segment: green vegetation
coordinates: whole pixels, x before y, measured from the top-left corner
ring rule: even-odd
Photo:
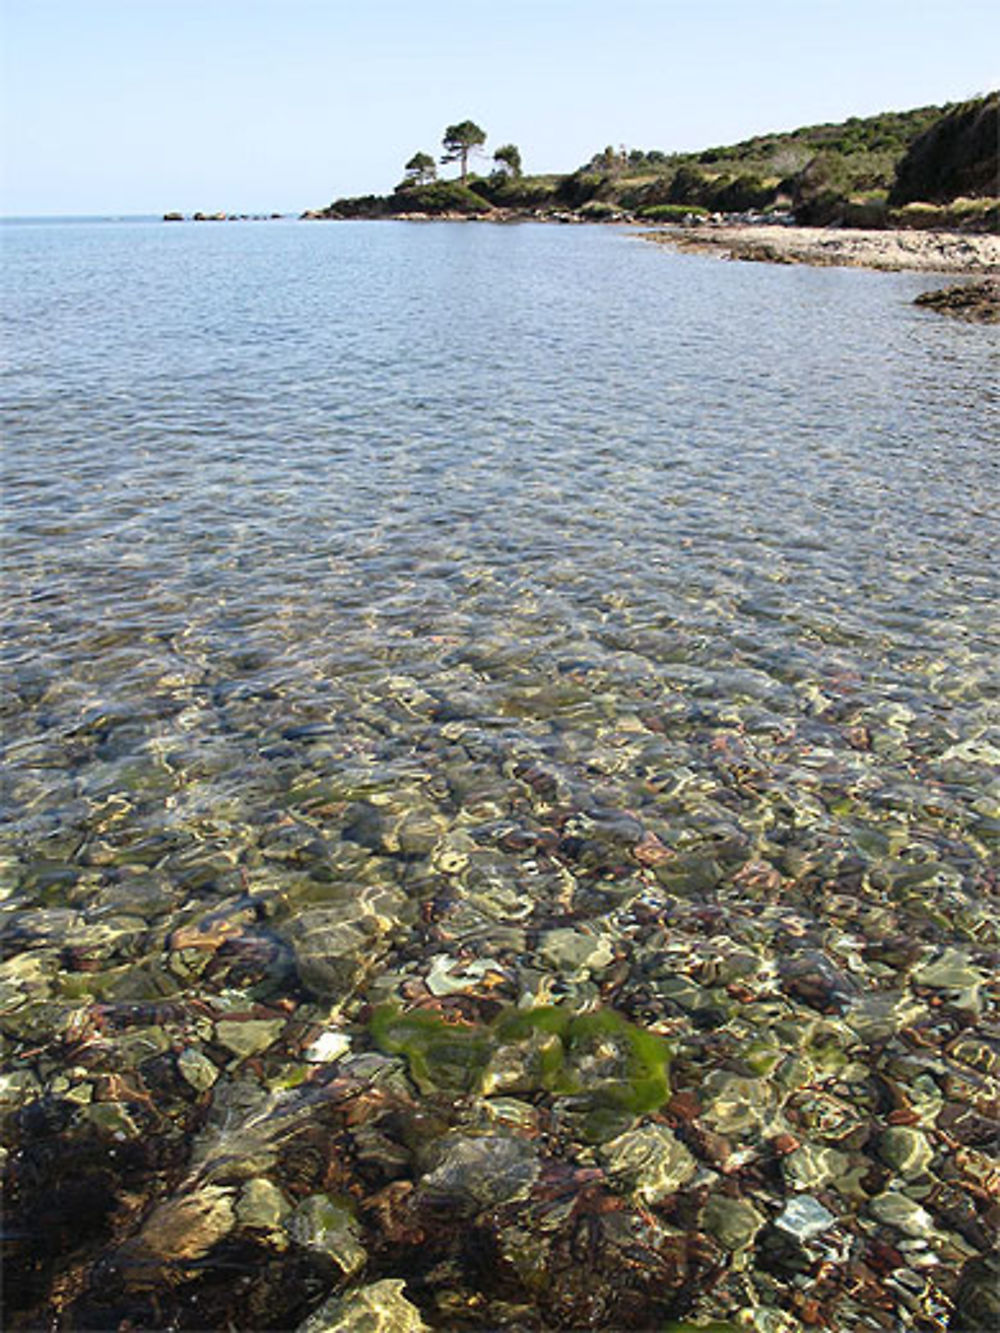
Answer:
[[[959,105],[934,122],[910,144],[900,162],[890,196],[891,204],[903,205],[918,201],[941,204],[966,196],[979,197],[1000,195],[1000,168],[998,164],[998,146],[1000,142],[1000,92]]]
[[[573,191],[617,203],[648,218],[652,208],[670,204],[728,214],[786,208],[803,224],[887,225],[887,200],[896,201],[896,177],[913,152],[917,161],[939,162],[938,173],[943,177],[945,163],[965,162],[941,195],[929,184],[927,171],[905,199],[939,200],[957,195],[997,194],[997,94],[955,108],[933,106],[758,136],[727,147],[714,147],[695,153],[669,155],[659,151],[616,152],[606,147],[573,175]]]
[[[948,204],[938,205],[921,202],[908,203],[899,209],[889,209],[886,214],[888,225],[895,227],[929,229],[947,229],[995,232],[1000,231],[1000,199],[994,198],[969,199],[961,197]]]
[[[637,210],[637,216],[644,220],[659,222],[682,222],[692,217],[701,218],[709,216],[707,209],[696,205],[672,204],[661,204],[643,207]]]
[[[438,1015],[422,1011],[400,1012],[396,1005],[380,1005],[374,1012],[370,1026],[372,1038],[378,1048],[388,1054],[405,1055],[413,1080],[422,1093],[441,1090],[453,1093],[469,1093],[478,1084],[490,1056],[491,1046],[489,1031],[485,1028],[448,1023]]]
[[[405,185],[396,190],[392,200],[393,211],[399,213],[418,213],[437,214],[445,212],[469,215],[482,214],[490,211],[490,205],[482,196],[463,184],[451,181],[434,181],[428,184],[410,187]]]
[[[471,153],[485,143],[487,135],[474,121],[466,120],[457,124],[448,126],[444,132],[442,143],[445,151],[441,159],[442,163],[460,162],[460,179],[462,186],[466,184],[468,173],[468,160]]]
[[[404,166],[404,181],[408,184],[422,185],[434,180],[436,176],[436,164],[433,157],[419,150]]]
[[[557,189],[561,177],[549,175],[511,177],[495,174],[487,178],[470,177],[468,186],[495,207],[524,210],[545,209],[555,206],[557,202]]]
[[[520,1090],[586,1098],[592,1109],[608,1108],[636,1115],[657,1110],[669,1098],[668,1065],[671,1052],[668,1042],[609,1009],[575,1014],[562,1005],[504,1011],[489,1024],[457,1024],[428,1011],[401,1012],[394,1004],[376,1008],[371,1021],[371,1035],[376,1045],[386,1053],[404,1055],[415,1083],[423,1093],[439,1090],[454,1094],[480,1091],[494,1058],[505,1058],[505,1067],[517,1066]]]
[[[493,154],[493,158],[498,170],[508,172],[515,180],[522,175],[522,161],[520,152],[517,146],[513,144],[506,144],[497,149]]]
[[[414,213],[476,215],[499,209],[541,215],[571,212],[590,220],[613,220],[625,213],[650,221],[667,223],[710,214],[784,214],[805,225],[892,226],[939,226],[981,230],[996,226],[1000,186],[997,145],[1000,138],[1000,94],[994,93],[963,104],[895,112],[759,136],[732,145],[688,153],[606,147],[575,171],[564,175],[524,176],[520,149],[512,143],[495,149],[492,174],[480,177],[469,173],[469,157],[486,143],[486,132],[470,119],[445,128],[443,161],[459,163],[459,181],[436,181],[434,160],[421,151],[406,162],[404,179],[393,195],[337,200],[320,216],[377,217]]]

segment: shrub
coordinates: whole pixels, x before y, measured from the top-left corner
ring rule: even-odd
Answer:
[[[490,212],[490,204],[479,194],[469,187],[453,181],[438,181],[424,185],[397,189],[392,199],[393,210],[400,213],[422,212],[432,214],[451,212],[473,215]]]
[[[507,208],[536,208],[553,205],[556,201],[558,179],[550,176],[523,176],[519,178],[495,175],[487,179],[477,179],[470,181],[470,188],[496,206]]]
[[[668,190],[668,202],[685,204],[704,205],[710,185],[709,178],[695,167],[685,165],[680,167],[673,177]]]
[[[888,218],[887,192],[882,190],[852,195],[843,204],[843,222],[845,226],[863,228],[882,228],[886,226]]]
[[[913,201],[898,209],[893,211],[891,215],[894,225],[904,228],[921,229],[935,229],[944,225],[947,210],[937,205],[922,201]]]
[[[580,215],[590,220],[605,220],[620,214],[620,208],[614,203],[596,199],[589,201],[580,207],[579,211]]]
[[[385,196],[367,195],[363,196],[341,198],[333,201],[325,211],[329,215],[343,219],[380,217],[391,212],[392,200]]]
[[[961,229],[988,231],[1000,231],[1000,198],[959,198],[952,201],[948,208],[950,224]]]
[[[917,229],[953,229],[971,231],[996,231],[1000,226],[1000,199],[991,198],[975,199],[962,198],[945,205],[938,205],[923,201],[913,201],[898,209],[889,210],[888,217],[890,224],[898,227]]]
[[[766,185],[756,176],[743,174],[733,179],[723,178],[708,189],[705,201],[713,210],[725,212],[742,212],[761,209],[773,201],[776,193],[776,186]]]
[[[794,181],[794,212],[796,221],[804,225],[823,226],[841,223],[847,202],[847,192],[844,187],[844,161],[832,153],[824,152],[815,156]]]
[[[577,208],[593,198],[607,181],[607,177],[592,172],[578,171],[564,178],[560,181],[555,193],[559,202]]]
[[[666,204],[658,204],[641,208],[638,213],[639,217],[645,220],[663,222],[681,222],[690,218],[704,218],[708,216],[708,210],[696,205]]]

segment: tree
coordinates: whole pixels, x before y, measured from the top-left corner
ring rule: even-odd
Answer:
[[[436,175],[436,165],[434,159],[429,155],[419,150],[405,165],[405,179],[408,184],[425,184],[435,179]]]
[[[521,178],[522,170],[522,162],[520,152],[515,144],[507,144],[498,148],[493,155],[493,161],[508,172],[515,179]]]
[[[442,141],[445,152],[441,159],[442,163],[460,162],[460,178],[463,185],[466,183],[468,171],[468,159],[471,152],[485,143],[487,134],[472,121],[467,120],[446,128]]]

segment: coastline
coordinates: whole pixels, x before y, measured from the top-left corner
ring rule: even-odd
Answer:
[[[724,224],[716,226],[677,227],[641,233],[645,240],[690,253],[713,253],[724,259],[819,266],[859,267],[884,271],[915,271],[950,274],[994,274],[1000,271],[1000,237],[987,234],[913,230],[863,230],[788,226]]]

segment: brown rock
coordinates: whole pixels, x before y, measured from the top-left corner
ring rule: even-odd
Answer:
[[[982,281],[962,284],[923,293],[915,298],[914,305],[923,306],[968,322],[991,323],[1000,323],[1000,279],[988,278]]]

